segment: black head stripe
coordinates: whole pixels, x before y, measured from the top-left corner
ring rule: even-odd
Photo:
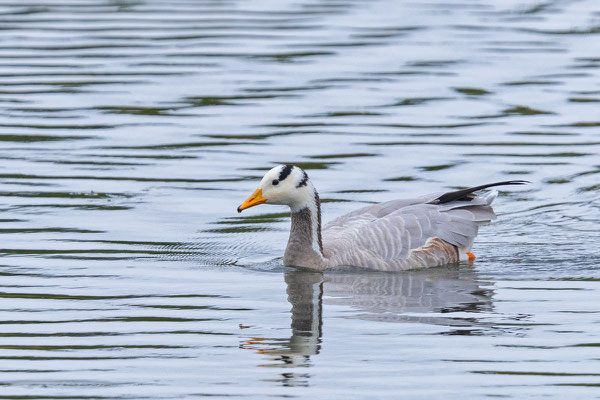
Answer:
[[[303,186],[306,186],[309,178],[308,179],[308,175],[304,170],[303,172],[303,176],[302,180],[298,183],[296,187],[299,188]]]
[[[294,167],[293,165],[285,165],[283,169],[281,171],[278,178],[280,182],[282,181],[289,176],[291,172]]]

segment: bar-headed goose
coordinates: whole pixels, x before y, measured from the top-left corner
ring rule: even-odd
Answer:
[[[321,213],[319,195],[305,171],[294,165],[279,165],[267,172],[254,193],[238,208],[238,212],[263,203],[289,206],[291,210],[291,230],[283,261],[285,265],[320,270],[342,265],[389,271],[431,267],[475,258],[470,252],[473,240],[477,236],[479,226],[488,223],[496,217],[491,205],[497,194],[496,190],[477,196],[473,192],[493,186],[523,184],[527,181],[512,181],[498,182],[447,193],[435,193],[411,199],[394,200],[364,207],[337,218],[321,228]]]

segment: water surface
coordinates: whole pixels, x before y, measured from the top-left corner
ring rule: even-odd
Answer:
[[[2,377],[0,398],[82,399],[263,398],[278,397],[343,399],[354,398],[600,398],[600,282],[598,244],[600,240],[600,7],[596,1],[557,1],[402,2],[390,0],[268,1],[147,1],[1,2],[0,7],[0,366]],[[305,167],[321,194],[325,221],[369,203],[499,180],[527,179],[532,185],[506,188],[496,202],[499,219],[479,233],[474,264],[394,274],[347,270],[321,274],[286,269],[280,265],[290,223],[285,208],[263,206],[237,216],[235,211],[267,169],[283,161]]]

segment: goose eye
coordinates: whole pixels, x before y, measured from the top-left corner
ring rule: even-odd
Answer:
[[[279,184],[279,180],[276,179],[272,181],[272,185],[278,185]]]

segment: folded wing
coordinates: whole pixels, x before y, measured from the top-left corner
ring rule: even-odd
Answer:
[[[495,190],[477,197],[471,193],[481,188],[506,184],[518,184],[522,181],[512,181],[493,184],[442,194],[436,193],[410,200],[395,200],[366,207],[340,217],[326,225],[323,230],[324,246],[326,250],[331,249],[332,262],[337,264],[361,266],[381,270],[399,270],[434,266],[459,261],[470,248],[480,226],[486,224],[496,218],[491,204],[498,194]]]

